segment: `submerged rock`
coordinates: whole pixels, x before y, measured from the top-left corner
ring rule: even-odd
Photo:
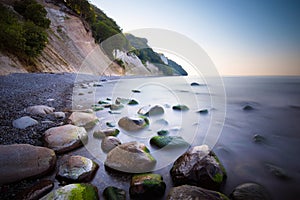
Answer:
[[[26,112],[32,115],[44,115],[49,114],[54,112],[55,108],[44,105],[37,105],[35,106],[31,106],[25,109],[25,113]]]
[[[53,191],[42,198],[40,199],[43,200],[49,200],[58,199],[71,200],[75,199],[86,200],[97,200],[99,199],[98,192],[97,188],[94,186],[90,184],[81,184],[77,183],[75,184],[70,184],[63,187],[59,188],[54,191]]]
[[[138,175],[134,175],[132,178],[129,190],[130,196],[131,198],[146,199],[151,199],[163,196],[165,192],[166,186],[165,182],[163,180],[162,176],[158,174],[140,174]]]
[[[59,181],[64,182],[86,182],[91,181],[99,166],[98,164],[91,160],[85,157],[81,156],[64,156],[62,159],[62,163],[59,167],[56,177]]]
[[[126,200],[126,191],[116,187],[110,186],[108,187],[106,187],[103,192],[103,197],[104,195],[105,200]]]
[[[34,119],[28,116],[24,116],[24,117],[19,118],[13,121],[13,127],[20,129],[26,129],[28,127],[38,124],[38,123],[39,122]]]
[[[276,177],[283,180],[290,179],[290,177],[286,174],[285,170],[275,165],[271,164],[267,164],[265,165],[266,167],[270,172],[272,174]]]
[[[176,105],[172,107],[173,110],[184,111],[186,111],[190,109],[185,105]]]
[[[138,110],[138,114],[145,116],[155,116],[164,114],[164,110],[162,106],[156,105],[154,106],[145,106],[141,108]]]
[[[73,150],[74,149],[83,146],[83,143],[87,141],[88,137],[86,130],[82,127],[78,127],[73,125],[63,125],[65,126],[56,127],[48,129],[45,133],[44,136],[45,145],[53,150],[58,153],[62,153]]]
[[[116,123],[114,122],[106,122],[106,124],[107,126],[112,128],[115,127],[116,127]]]
[[[230,198],[233,200],[269,200],[271,199],[269,194],[267,190],[262,186],[258,184],[254,183],[245,183],[236,187],[230,195]]]
[[[244,106],[243,109],[245,111],[250,111],[255,109],[251,106],[249,105],[248,105]]]
[[[201,109],[203,110],[199,110],[198,113],[204,115],[208,114],[208,110],[206,109]]]
[[[119,110],[124,108],[124,105],[120,104],[111,104],[110,107],[111,110]]]
[[[150,171],[153,169],[157,161],[153,158],[148,149],[143,143],[135,142],[129,142],[117,146],[108,153],[104,164],[108,167],[118,171],[124,172],[135,173],[142,173]]]
[[[45,174],[51,171],[55,167],[56,161],[56,156],[54,151],[50,149],[44,147],[40,147],[34,146],[27,144],[14,144],[12,145],[0,145],[0,161],[1,165],[0,170],[0,185],[3,184],[19,181],[26,178],[40,176]]]
[[[104,152],[108,152],[110,151],[117,146],[121,144],[121,142],[117,137],[111,136],[107,136],[109,137],[106,137],[102,140],[101,145],[101,147]]]
[[[138,90],[133,89],[132,92],[135,93],[142,93],[140,92],[142,91]]]
[[[184,199],[195,200],[229,200],[229,198],[223,194],[215,191],[204,189],[200,187],[193,186],[187,185],[181,185],[183,186],[174,187],[171,189],[167,197],[167,200],[180,200]]]
[[[128,103],[128,105],[138,105],[139,104],[138,101],[137,101],[133,99],[131,99]]]
[[[157,131],[157,134],[160,136],[165,136],[169,134],[169,131],[167,130],[161,130]]]
[[[116,136],[118,135],[120,131],[118,129],[114,128],[110,128],[108,129],[102,130],[98,130],[94,131],[93,136],[97,138],[103,138],[109,136]]]
[[[53,189],[54,185],[54,184],[52,181],[48,180],[41,180],[36,184],[29,188],[21,192],[16,198],[16,199],[20,199],[24,200],[28,199],[29,200],[38,200],[42,197],[47,194]]]
[[[149,125],[149,120],[147,118],[143,118],[137,117],[136,118],[130,117],[124,117],[119,120],[118,125],[122,128],[127,131],[137,131],[142,129]]]
[[[196,82],[193,82],[189,85],[194,86],[200,86],[200,84]]]
[[[189,145],[182,137],[178,136],[155,136],[150,139],[150,144],[155,146],[159,148],[162,148],[168,145],[168,147],[188,146]]]
[[[186,184],[198,186],[208,189],[218,190],[225,181],[226,177],[226,173],[224,168],[220,162],[215,154],[211,151],[207,145],[203,145],[201,146],[195,146],[190,149],[176,160],[170,172],[172,177],[173,182],[177,185],[181,185]]]
[[[94,112],[90,113],[84,112],[73,112],[69,118],[69,119],[71,123],[72,124],[76,126],[84,127],[88,129],[93,127],[94,126],[95,126],[98,121],[98,119]]]
[[[266,141],[265,137],[262,136],[258,134],[255,134],[253,137],[253,142],[258,143],[265,143]]]

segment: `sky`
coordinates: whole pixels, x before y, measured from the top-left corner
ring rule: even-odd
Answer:
[[[145,28],[159,28],[171,30],[184,35],[198,44],[207,54],[211,59],[216,67],[220,75],[228,76],[243,75],[300,75],[300,1],[296,0],[126,0],[90,0],[90,2],[102,10],[110,17],[114,19],[124,32]],[[182,64],[181,60],[175,60]]]

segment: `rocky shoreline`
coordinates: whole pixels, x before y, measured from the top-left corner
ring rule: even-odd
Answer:
[[[197,198],[204,199],[230,199],[225,195],[219,192],[226,181],[227,173],[220,160],[207,145],[191,147],[174,162],[169,172],[173,183],[165,183],[164,178],[165,174],[161,174],[152,171],[156,161],[145,144],[138,142],[121,141],[117,139],[119,132],[115,129],[107,129],[98,131],[99,138],[102,138],[101,147],[107,151],[107,157],[104,163],[97,163],[92,156],[86,157],[74,151],[88,142],[89,130],[97,124],[98,120],[95,111],[103,109],[109,109],[129,105],[137,105],[138,101],[118,98],[115,103],[108,104],[102,101],[91,109],[73,110],[72,105],[73,86],[76,78],[75,74],[14,74],[0,78],[0,84],[1,100],[0,159],[2,166],[0,170],[1,179],[0,194],[0,199],[54,199],[58,197],[66,199],[71,199],[79,196],[83,199],[98,199],[103,195],[105,199],[126,199],[128,196],[133,199],[162,199],[165,195],[167,199]],[[130,180],[128,192],[113,185],[107,185],[103,188],[91,182],[96,173],[104,172],[98,167],[111,169],[113,173],[131,173],[124,175]],[[163,113],[163,107],[154,106],[137,118],[126,117],[119,120],[119,127],[128,131],[136,131],[144,128],[149,125],[148,115],[158,115]],[[246,183],[237,187],[230,195],[231,199],[270,199],[267,191],[260,185],[253,183]],[[153,144],[160,148],[167,146],[173,148],[187,144],[182,140],[184,139],[171,136],[159,135],[152,139]],[[99,87],[99,83],[80,83],[80,88]],[[180,112],[188,111],[187,105],[176,105],[172,108]],[[67,152],[73,152],[72,155],[66,155]]]

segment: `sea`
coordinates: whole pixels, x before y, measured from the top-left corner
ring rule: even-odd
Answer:
[[[277,77],[272,76],[268,77],[161,77],[135,77],[112,80],[99,80],[91,92],[87,93],[85,88],[80,87],[80,83],[87,81],[82,77],[77,77],[78,84],[74,86],[73,109],[89,108],[102,100],[113,104],[117,98],[134,99],[139,103],[135,105],[127,105],[121,110],[111,113],[108,108],[96,112],[100,122],[96,128],[105,129],[108,123],[113,124],[121,131],[118,137],[122,143],[133,141],[139,141],[145,144],[157,161],[156,167],[153,171],[162,175],[167,185],[167,191],[173,186],[169,171],[174,161],[191,146],[206,144],[213,150],[227,171],[227,179],[221,190],[224,194],[229,195],[237,185],[245,183],[253,182],[264,186],[274,200],[285,199],[299,199],[300,193],[300,77],[293,76]],[[131,175],[126,173],[116,173],[106,170],[103,164],[107,155],[101,150],[101,140],[93,137],[90,132],[89,141],[84,148],[76,151],[85,155],[90,154],[100,164],[100,168],[92,183],[103,189],[108,186],[114,186],[122,188],[128,191]],[[153,106],[158,105],[164,107],[164,115],[149,117],[149,126],[138,132],[127,132],[118,126],[119,119],[125,116],[137,117],[138,110],[146,106]],[[179,136],[189,143],[188,147],[158,149],[152,146],[148,141],[161,130],[168,130],[170,135]],[[172,109],[174,105],[186,105],[190,110],[180,111]],[[82,92],[89,95],[77,95]]]

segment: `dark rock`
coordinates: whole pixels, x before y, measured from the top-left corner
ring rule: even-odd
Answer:
[[[139,104],[138,101],[137,101],[133,99],[131,99],[128,103],[128,105],[138,105]]]
[[[196,82],[193,82],[189,85],[194,86],[200,86],[200,84]]]
[[[36,184],[20,193],[16,198],[16,199],[29,200],[38,200],[42,197],[47,194],[53,189],[54,185],[54,184],[52,181],[48,180],[41,180]]]
[[[87,141],[88,137],[86,130],[82,127],[79,127],[71,125],[63,125],[65,126],[56,127],[48,129],[45,133],[44,136],[45,145],[53,150],[58,153],[63,153],[77,148],[83,146],[83,143]]]
[[[159,106],[160,105],[157,105],[153,106],[145,106],[143,107],[138,110],[138,114],[146,116],[155,116],[164,114],[164,110],[163,107]]]
[[[233,200],[269,200],[271,199],[269,194],[267,190],[262,186],[258,184],[254,183],[245,183],[236,187],[230,195],[230,198]]]
[[[119,110],[124,108],[124,105],[120,104],[111,104],[110,107],[111,110]]]
[[[59,169],[56,175],[56,178],[61,182],[86,182],[91,181],[94,175],[99,167],[98,164],[91,160],[85,157],[81,156],[63,156],[62,159],[62,163],[59,167]]]
[[[103,197],[104,195],[105,200],[126,200],[126,191],[118,188],[117,187],[109,186],[110,187],[106,187],[103,192]]]
[[[139,90],[132,90],[133,93],[141,93],[141,91]]]
[[[109,102],[100,100],[99,102],[98,100],[98,104],[102,105],[103,104],[111,104]]]
[[[99,199],[98,192],[97,188],[94,186],[90,184],[77,183],[75,184],[70,184],[63,187],[59,188],[54,191],[53,191],[42,198],[40,199],[43,200],[49,200],[58,199],[71,200],[75,199],[86,200],[97,200]]]
[[[107,126],[112,128],[115,127],[116,127],[116,126],[115,122],[106,122],[106,124]]]
[[[117,138],[113,136],[109,136],[107,137],[106,137],[103,139],[101,143],[101,147],[104,152],[108,152],[110,151],[117,146],[121,144],[121,141]]]
[[[55,108],[43,105],[35,105],[37,106],[32,106],[25,109],[25,112],[30,114],[33,115],[44,115],[49,114],[54,112]]]
[[[283,171],[285,170],[281,168],[272,164],[267,164],[265,165],[266,167],[270,172],[272,174],[276,177],[282,180],[286,180],[291,178],[285,173],[287,172]]]
[[[245,111],[250,111],[255,109],[251,106],[249,105],[248,105],[244,106],[243,109]]]
[[[172,177],[173,182],[177,185],[181,185],[186,184],[198,186],[202,187],[207,189],[218,190],[225,181],[226,177],[226,173],[224,168],[220,162],[215,154],[211,151],[207,145],[200,146],[195,146],[190,149],[176,160],[170,172]]]
[[[155,136],[150,139],[150,144],[155,146],[159,148],[162,148],[166,146],[170,147],[187,146],[189,145],[182,137],[178,136]]]
[[[258,143],[265,143],[266,141],[265,137],[262,136],[258,134],[255,134],[253,137],[253,142]]]
[[[160,130],[156,133],[160,136],[165,136],[169,134],[169,131],[167,130]]]
[[[117,146],[108,153],[104,164],[108,167],[118,171],[124,172],[135,173],[142,173],[147,172],[152,170],[156,163],[156,160],[153,158],[148,149],[144,144],[137,142],[129,142]]]
[[[35,120],[28,116],[24,116],[24,117],[19,118],[13,121],[13,127],[20,129],[26,129],[28,127],[38,124],[38,121]]]
[[[93,136],[97,138],[103,138],[109,136],[116,136],[118,135],[120,131],[118,129],[114,128],[109,128],[111,129],[99,130],[94,131]]]
[[[229,200],[229,198],[223,194],[215,191],[204,189],[200,187],[193,186],[187,185],[181,185],[183,186],[174,187],[171,189],[167,197],[167,200],[180,200],[184,199],[195,200]]]
[[[121,112],[117,111],[109,110],[111,111],[107,111],[111,114],[121,114]]]
[[[173,110],[184,111],[186,111],[190,109],[185,105],[176,105],[172,107]]]
[[[165,192],[166,186],[165,182],[163,180],[162,176],[158,174],[140,174],[138,175],[134,175],[132,178],[129,190],[130,196],[131,198],[136,199],[151,199],[163,196]]]
[[[207,109],[203,109],[198,111],[199,114],[204,114],[202,115],[208,114],[208,110]]]
[[[0,170],[0,185],[3,184],[15,182],[27,178],[39,176],[43,175],[51,171],[55,167],[56,161],[56,156],[54,151],[50,149],[43,147],[39,147],[26,144],[15,144],[11,145],[0,145],[0,161],[1,165]]]
[[[104,107],[100,105],[92,105],[92,107],[93,111],[97,112],[98,111],[104,110]]]
[[[142,129],[149,125],[149,121],[148,119],[144,117],[145,118],[140,117],[132,118],[134,117],[128,118],[130,117],[124,117],[119,120],[118,125],[122,128],[127,131],[137,131]]]
[[[88,129],[93,127],[97,124],[98,120],[98,119],[94,112],[90,113],[84,112],[80,112],[76,111],[78,112],[73,112],[69,118],[69,119],[71,123],[72,124],[76,126],[84,127]]]

